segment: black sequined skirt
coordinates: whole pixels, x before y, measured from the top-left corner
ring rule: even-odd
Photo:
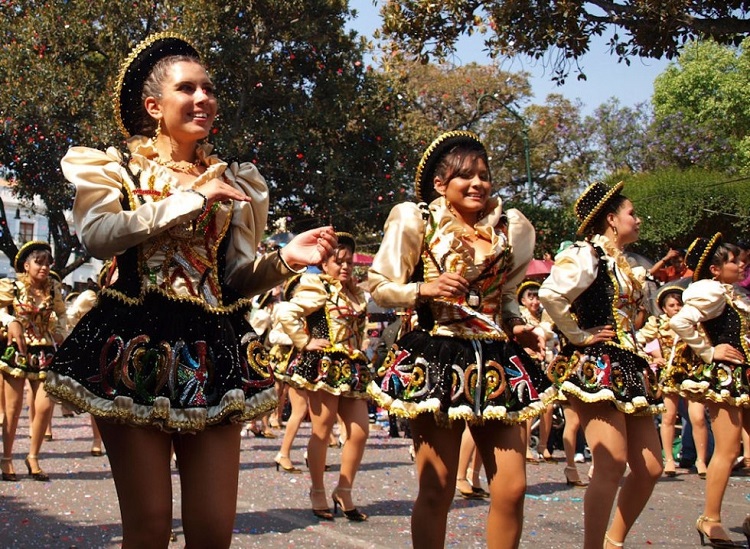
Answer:
[[[26,356],[20,353],[15,342],[5,347],[0,362],[0,372],[11,377],[33,380],[44,380],[47,375],[47,369],[52,361],[55,351],[54,346],[40,345],[33,345],[27,346],[27,351]]]
[[[192,303],[173,301],[159,294],[148,294],[144,304],[130,305],[103,294],[97,306],[84,316],[58,351],[49,370],[45,387],[51,396],[94,415],[136,425],[155,426],[165,430],[199,431],[208,426],[231,422],[243,422],[261,415],[276,406],[273,375],[266,352],[240,311],[229,313],[212,313]]]
[[[381,368],[382,378],[370,385],[370,392],[378,403],[395,415],[412,418],[422,413],[434,413],[438,424],[453,420],[465,420],[476,423],[491,419],[511,424],[519,423],[542,413],[548,404],[555,399],[556,390],[546,376],[542,364],[534,360],[519,346],[512,341],[471,340],[431,335],[420,329],[406,334],[392,346]]]
[[[293,350],[286,365],[276,369],[276,376],[294,387],[311,391],[323,390],[332,394],[353,398],[368,398],[367,388],[373,379],[367,362],[359,358],[352,358],[349,354],[342,352],[304,351]]]
[[[548,368],[549,378],[566,394],[572,395],[585,402],[610,402],[621,412],[640,415],[654,415],[663,412],[661,387],[658,382],[658,375],[650,366],[646,360],[631,351],[615,345],[601,343],[581,348],[570,345],[565,346]]]
[[[741,365],[724,362],[713,362],[709,364],[701,363],[694,363],[686,373],[679,380],[679,391],[682,397],[700,401],[707,400],[732,406],[750,407],[750,365],[746,364]]]

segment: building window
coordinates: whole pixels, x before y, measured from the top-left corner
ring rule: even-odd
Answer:
[[[23,221],[19,223],[19,238],[21,245],[29,241],[33,240],[34,236],[34,223],[30,222],[23,222]]]

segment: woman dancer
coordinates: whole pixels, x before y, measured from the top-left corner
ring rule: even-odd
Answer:
[[[738,247],[723,243],[721,232],[710,238],[697,238],[688,249],[686,263],[693,272],[692,282],[683,293],[684,306],[670,321],[670,325],[704,362],[691,369],[687,378],[677,384],[683,397],[703,401],[708,409],[715,441],[714,451],[707,470],[704,509],[696,524],[702,546],[706,537],[712,547],[741,547],[745,545],[732,542],[721,522],[722,501],[735,459],[739,453],[742,423],[742,407],[750,407],[750,381],[748,377],[750,354],[748,342],[750,315],[750,302],[736,292],[732,285],[739,280]]]
[[[619,547],[646,504],[662,471],[661,448],[652,416],[662,411],[660,392],[656,379],[635,339],[635,328],[645,319],[642,289],[623,254],[624,247],[638,240],[640,222],[631,202],[621,194],[622,183],[610,187],[602,183],[595,183],[587,188],[575,204],[575,213],[579,220],[578,235],[587,237],[558,255],[551,273],[542,285],[539,295],[545,309],[568,342],[550,368],[550,373],[580,417],[595,466],[584,500],[584,548]],[[610,513],[627,465],[631,468],[619,494],[612,523],[607,531]]]
[[[371,379],[366,356],[363,351],[366,319],[366,303],[364,292],[355,283],[353,276],[353,256],[355,249],[355,240],[350,234],[338,232],[338,249],[321,265],[324,275],[303,275],[293,290],[290,301],[278,303],[275,316],[293,343],[295,349],[284,374],[280,376],[290,385],[306,391],[312,425],[312,432],[308,445],[307,457],[311,480],[310,496],[313,514],[321,520],[332,520],[339,506],[348,520],[365,521],[368,517],[354,506],[351,491],[362,458],[369,431],[369,419],[367,407],[367,387]],[[324,481],[327,447],[338,415],[342,420],[346,434],[346,443],[343,447],[340,473],[337,486],[332,492],[333,512],[328,508]]]
[[[679,339],[669,325],[670,320],[683,307],[682,296],[684,288],[673,285],[665,285],[657,292],[656,301],[658,309],[663,312],[659,317],[651,316],[637,334],[638,338],[646,347],[659,369],[665,409],[661,419],[660,432],[662,447],[664,454],[664,474],[669,477],[676,477],[676,468],[672,451],[679,396],[679,383],[696,364],[700,362],[685,343]],[[700,401],[688,400],[688,412],[691,422],[697,457],[695,464],[699,477],[706,478],[706,457],[708,445],[708,433],[705,423],[705,406]],[[649,344],[656,344],[653,350],[649,350]]]
[[[414,548],[444,546],[447,515],[454,495],[462,434],[468,421],[487,473],[491,502],[487,525],[488,546],[517,547],[521,536],[525,487],[526,420],[540,413],[555,394],[540,365],[528,356],[522,346],[542,350],[543,343],[520,316],[515,290],[524,275],[534,247],[534,229],[518,210],[503,211],[501,202],[492,196],[492,185],[486,149],[477,135],[463,130],[443,133],[426,149],[416,171],[416,194],[423,207],[408,202],[395,206],[386,222],[384,239],[369,272],[369,289],[379,306],[418,308],[419,328],[404,335],[393,346],[382,367],[386,371],[381,383],[371,385],[371,392],[381,406],[398,415],[409,418],[415,446],[419,491],[413,510],[411,528]],[[519,337],[521,346],[510,340]]]
[[[14,264],[18,280],[0,279],[0,319],[7,333],[7,347],[0,361],[0,368],[4,381],[3,455],[0,465],[3,481],[16,481],[17,477],[12,461],[12,455],[20,414],[23,406],[25,385],[28,380],[35,411],[31,425],[31,437],[29,453],[24,461],[30,476],[37,481],[49,481],[49,476],[39,467],[38,456],[55,406],[42,385],[56,348],[63,340],[66,333],[66,309],[61,295],[59,283],[50,277],[50,268],[53,261],[50,244],[39,241],[30,241],[23,245],[15,257]]]
[[[117,280],[100,293],[97,305],[82,318],[60,350],[47,381],[47,392],[95,416],[109,457],[123,519],[123,547],[165,547],[169,541],[172,518],[171,456],[173,446],[180,472],[184,534],[189,547],[229,547],[235,516],[242,423],[274,408],[273,379],[259,342],[238,337],[251,331],[245,318],[253,294],[262,293],[307,264],[320,263],[335,246],[335,236],[329,227],[300,234],[278,253],[255,256],[267,218],[268,188],[253,163],[226,163],[210,153],[212,146],[202,142],[209,135],[218,109],[214,87],[194,47],[184,37],[170,32],[152,35],[134,49],[121,67],[115,90],[115,121],[128,140],[125,152],[113,147],[105,151],[73,146],[62,160],[63,175],[77,187],[73,211],[77,232],[87,250],[101,259],[116,256]]]

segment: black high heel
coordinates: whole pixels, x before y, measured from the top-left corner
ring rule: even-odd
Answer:
[[[473,486],[471,490],[467,491],[462,490],[458,483],[461,482],[465,482],[471,486],[471,484],[467,478],[457,478],[456,488],[460,494],[462,498],[471,500],[482,499],[485,497],[479,493],[475,491]]]
[[[334,516],[329,508],[323,508],[317,509],[313,507],[312,510],[314,516],[321,520],[332,521],[334,520]],[[325,489],[316,489],[310,488],[310,499],[312,504],[314,505],[313,500],[313,493],[325,493]]]
[[[277,472],[281,469],[286,472],[292,474],[301,474],[302,470],[292,465],[288,467],[282,464],[281,460],[285,458],[288,459],[290,458],[288,456],[284,456],[279,452],[274,459],[275,465],[276,463],[276,468]]]
[[[343,502],[336,492],[340,491],[345,492],[351,492],[351,488],[341,488],[337,487],[333,492],[331,497],[332,497],[334,509],[333,512],[335,516],[340,506],[342,512],[347,519],[354,522],[365,522],[369,516],[361,512],[355,507],[349,510],[345,509]]]
[[[30,476],[37,481],[47,482],[51,479],[38,465],[38,456],[28,455],[24,462],[27,468],[29,476]],[[36,471],[33,471],[30,461],[32,459],[36,461],[37,469]]]
[[[588,484],[580,480],[579,474],[576,466],[566,466],[564,469],[564,474],[566,478],[566,485],[570,486],[581,487],[586,487]]]
[[[3,469],[1,475],[2,481],[14,482],[19,481],[15,472],[10,472],[6,473]],[[0,462],[4,464],[12,464],[12,458],[0,458]]]
[[[734,542],[728,539],[720,538],[712,538],[706,534],[702,527],[704,523],[721,523],[720,519],[711,518],[701,515],[696,522],[696,528],[699,534],[701,546],[705,546],[707,545],[719,549],[744,549],[744,544]],[[705,541],[707,537],[708,542]]]

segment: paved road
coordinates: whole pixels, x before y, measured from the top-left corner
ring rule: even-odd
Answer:
[[[405,548],[410,546],[410,511],[416,492],[413,464],[408,460],[408,439],[390,439],[384,431],[373,431],[355,489],[356,502],[372,517],[367,523],[355,524],[338,517],[334,523],[317,523],[309,510],[307,476],[277,473],[271,462],[278,448],[278,439],[244,438],[234,548],[303,548],[321,546],[341,548]],[[54,440],[44,444],[40,461],[53,480],[49,483],[35,482],[24,475],[18,483],[0,482],[0,548],[119,548],[121,538],[118,509],[107,459],[89,456],[90,436],[87,417],[61,418],[58,411],[54,421]],[[529,486],[525,507],[523,548],[575,548],[581,546],[583,489],[565,486],[562,463],[534,465],[528,467]],[[693,520],[700,514],[704,481],[682,470],[676,478],[661,481],[629,539],[628,547],[690,548],[699,546]],[[447,547],[483,547],[487,502],[456,499],[449,516]],[[750,508],[750,476],[732,476],[725,500],[723,516],[735,539],[742,540],[739,525]],[[15,456],[16,472],[22,472],[24,457],[28,449],[28,424],[23,416]],[[175,530],[179,538],[171,547],[184,546],[179,515],[179,487],[175,471]],[[333,466],[326,478],[327,486],[334,486],[341,451],[332,449],[328,460]],[[305,424],[293,454],[299,461],[310,429]]]

